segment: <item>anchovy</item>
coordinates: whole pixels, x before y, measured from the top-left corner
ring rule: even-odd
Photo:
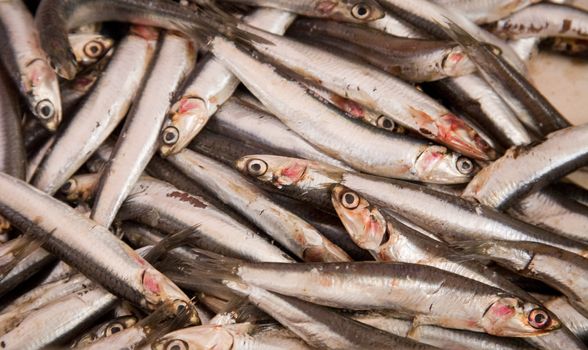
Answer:
[[[249,175],[265,182],[301,193],[311,192],[316,196],[330,197],[329,186],[339,183],[365,196],[367,200],[408,219],[429,232],[434,232],[443,240],[447,242],[481,239],[520,240],[537,242],[552,245],[584,256],[588,255],[588,246],[517,220],[490,207],[474,203],[470,201],[417,184],[347,172],[321,163],[283,157],[256,155],[242,158],[236,165],[243,171],[247,171],[245,165],[251,162],[267,164],[267,169],[263,174],[247,172]]]
[[[241,323],[232,325],[206,325],[182,329],[168,334],[158,339],[151,345],[151,349],[156,350],[166,350],[171,348],[175,345],[180,347],[185,346],[189,348],[207,347],[220,348],[228,350],[245,350],[249,349],[268,350],[278,349],[291,350],[314,350],[301,339],[294,334],[287,330],[277,326],[258,326],[247,323]]]
[[[493,260],[500,265],[525,276],[541,280],[560,291],[567,297],[569,302],[584,316],[588,316],[588,299],[586,281],[585,277],[588,272],[588,260],[584,257],[549,246],[532,242],[493,241],[480,242],[465,242],[459,245],[466,255],[471,254],[472,256],[483,257]]]
[[[490,23],[502,19],[531,5],[542,0],[433,0],[434,2],[447,8],[462,12],[472,21],[478,24]]]
[[[318,20],[304,19],[298,19],[290,29],[288,33],[305,40],[337,49],[352,57],[369,63],[385,71],[406,81],[417,82],[438,80],[450,76],[458,76],[471,73],[476,69],[474,65],[467,57],[459,45],[445,41],[401,38],[385,34],[380,31],[359,26]]]
[[[60,258],[114,293],[127,299],[146,309],[153,309],[164,301],[172,299],[189,300],[181,290],[105,228],[81,215],[67,205],[54,199],[19,180],[0,173],[0,213],[8,218],[15,226],[24,232],[31,232],[34,236],[46,241],[43,246]],[[63,220],[67,220],[68,225],[63,225]]]
[[[588,208],[572,199],[567,198],[556,190],[549,188],[538,191],[522,199],[507,210],[510,215],[520,220],[546,229],[557,233],[562,236],[588,244]]]
[[[155,226],[167,232],[175,232],[192,227],[198,227],[198,234],[194,239],[197,244],[204,248],[254,261],[267,261],[292,262],[291,258],[267,241],[223,212],[212,206],[202,198],[182,191],[164,182],[149,178],[142,178],[133,188],[123,206],[119,215],[120,219],[132,219],[151,226]]]
[[[327,239],[317,230],[305,221],[277,204],[265,195],[255,186],[246,180],[242,175],[231,169],[210,159],[189,150],[185,150],[177,154],[169,157],[170,162],[192,179],[213,192],[222,201],[250,220],[291,252],[304,261],[347,261],[351,260],[345,252]]]
[[[28,108],[42,123],[48,130],[55,131],[61,122],[62,115],[61,102],[57,76],[50,66],[46,54],[41,48],[43,41],[39,39],[39,34],[35,28],[32,16],[29,11],[21,0],[0,1],[0,41],[2,45],[0,52],[0,59],[18,87],[22,96],[26,98]]]
[[[0,126],[0,171],[21,179],[25,177],[26,158],[21,127],[21,119],[18,97],[12,84],[5,70],[0,66],[0,101],[0,112],[2,124]]]
[[[131,103],[139,91],[144,78],[148,74],[148,70],[155,48],[158,32],[146,28],[136,30],[139,34],[130,34],[118,45],[116,53],[91,94],[87,98],[70,123],[60,131],[48,154],[44,157],[31,182],[36,187],[50,194],[54,194],[90,157],[95,150],[112,132],[124,117],[130,107]],[[139,35],[151,33],[151,37],[143,37]]]
[[[474,166],[461,173],[455,164],[463,157],[440,146],[434,146],[407,136],[391,134],[369,129],[343,117],[335,110],[308,93],[306,89],[297,83],[282,76],[272,66],[259,62],[233,44],[217,37],[212,43],[212,52],[227,65],[254,93],[270,111],[290,128],[328,155],[343,161],[355,169],[388,177],[397,177],[435,183],[465,183],[474,170]]]
[[[248,263],[220,257],[211,257],[170,267],[175,280],[206,278],[241,286],[250,285],[283,295],[291,296],[322,305],[355,310],[392,309],[414,316],[415,325],[425,324],[487,333],[495,335],[521,337],[543,334],[560,327],[560,322],[546,310],[534,303],[525,301],[501,290],[467,278],[429,266],[403,263],[372,263],[368,262],[334,263],[300,263],[296,264],[270,263]],[[360,295],[369,295],[369,298],[356,298]],[[186,277],[174,276],[183,273]],[[279,277],[280,283],[274,283]]]
[[[492,30],[500,36],[510,39],[517,39],[531,37],[559,37],[583,39],[588,39],[588,12],[567,6],[547,3],[540,3],[524,9],[496,22]]]
[[[483,159],[492,159],[496,156],[493,149],[466,123],[437,102],[406,83],[380,70],[354,62],[324,50],[289,39],[262,32],[249,27],[241,26],[252,33],[265,39],[274,45],[252,42],[256,50],[306,79],[331,91],[394,119],[402,125],[426,138],[431,139],[472,157]],[[243,79],[244,70],[240,69],[239,78]],[[269,101],[260,98],[267,107]],[[251,84],[245,83],[251,89]],[[258,92],[253,91],[255,96]]]
[[[165,122],[161,137],[163,141],[160,152],[165,156],[179,152],[189,144],[203,128],[211,117],[224,102],[232,95],[239,84],[239,80],[220,62],[211,55],[207,55],[203,60],[194,74],[185,85],[171,106],[170,115]],[[295,14],[273,9],[259,9],[244,18],[244,22],[252,26],[277,34],[282,35],[295,18]]]
[[[92,211],[92,219],[105,226],[109,227],[122,203],[145,168],[151,157],[155,154],[158,147],[158,138],[172,95],[192,69],[195,62],[196,49],[189,40],[167,32],[164,38],[159,52],[151,71],[138,97],[139,101],[134,104],[126,121],[124,128],[102,177]]]
[[[551,134],[547,139],[538,145],[526,147],[517,147],[510,150],[501,158],[477,174],[464,191],[463,197],[471,197],[484,204],[500,209],[508,208],[518,199],[543,187],[547,184],[587,164],[588,160],[588,150],[582,143],[578,144],[577,140],[585,139],[588,132],[588,124],[568,128]]]
[[[403,319],[391,312],[371,311],[373,312],[354,312],[348,316],[358,321],[390,333],[403,337],[409,338],[419,342],[437,347],[441,349],[452,350],[472,349],[489,350],[531,350],[535,348],[517,339],[491,336],[486,334],[458,330],[426,325],[420,325],[415,328],[411,320]]]
[[[137,317],[133,316],[122,316],[106,322],[97,326],[77,339],[72,343],[72,349],[81,345],[83,346],[91,343],[102,338],[107,337],[129,328],[135,325],[138,321]]]

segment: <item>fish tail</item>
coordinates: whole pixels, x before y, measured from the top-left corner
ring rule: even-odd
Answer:
[[[237,274],[237,268],[244,263],[240,260],[223,256],[215,253],[195,248],[191,248],[192,252],[198,256],[195,260],[189,260],[176,257],[166,260],[159,265],[160,269],[168,273],[174,282],[184,285],[188,287],[193,286],[197,290],[201,290],[205,284],[209,284],[217,286],[225,281],[241,281]]]
[[[191,305],[180,305],[186,303],[182,301],[176,300],[166,302],[159,307],[151,314],[137,323],[136,326],[142,328],[147,336],[137,345],[151,344],[158,338],[170,332],[190,324]]]
[[[450,246],[456,251],[454,256],[450,258],[453,260],[462,261],[464,262],[473,260],[482,262],[489,261],[490,259],[487,254],[488,249],[492,243],[485,241],[461,241],[459,242],[453,242]]]
[[[188,245],[192,237],[199,234],[198,229],[199,225],[195,225],[168,236],[164,238],[151,248],[151,250],[143,257],[148,261],[153,264],[157,260],[166,255],[166,253],[172,250],[181,246]]]

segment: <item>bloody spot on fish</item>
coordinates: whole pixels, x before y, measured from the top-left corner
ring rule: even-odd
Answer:
[[[149,271],[150,270],[145,270],[144,274],[143,275],[143,284],[146,289],[150,292],[154,294],[158,294],[161,292],[161,288],[155,276],[152,275]]]
[[[169,193],[165,196],[172,198],[176,198],[182,202],[186,202],[192,205],[193,207],[198,208],[202,208],[202,209],[207,207],[208,206],[197,198],[185,192],[174,191]]]
[[[335,94],[334,93],[331,97],[332,102],[336,104],[340,109],[348,113],[353,117],[360,118],[364,116],[364,109],[362,106],[355,102]]]
[[[329,15],[335,8],[337,4],[337,2],[329,0],[324,0],[326,1],[321,1],[316,5],[315,9],[320,13],[323,15]]]
[[[280,172],[279,182],[282,184],[292,184],[297,182],[301,179],[304,174],[306,170],[306,166],[302,163],[294,162],[293,164],[287,167],[283,168]]]

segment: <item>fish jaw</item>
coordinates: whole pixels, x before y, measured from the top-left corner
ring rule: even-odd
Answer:
[[[520,300],[512,297],[504,297],[493,303],[486,311],[483,317],[479,322],[481,327],[489,334],[498,336],[515,337],[529,337],[544,334],[561,327],[561,323],[554,315],[549,314],[551,319],[548,325],[541,329],[535,328],[529,324],[529,313],[535,309],[542,309],[538,306],[530,303],[524,303]]]
[[[442,67],[443,72],[448,76],[459,76],[472,73],[476,70],[476,66],[459,46],[457,46],[447,51],[447,53],[443,60]]]
[[[332,202],[338,215],[347,231],[354,242],[360,247],[367,250],[376,250],[380,245],[386,233],[386,221],[377,208],[373,207],[363,198],[359,199],[359,205],[354,209],[346,208],[342,202],[342,197],[351,191],[345,187],[337,184],[332,191]]]
[[[475,159],[484,160],[494,160],[497,156],[496,151],[471,127],[465,123],[462,119],[451,113],[446,113],[436,120],[436,124],[438,131],[437,140],[455,150]]]
[[[28,86],[24,86],[27,93],[27,98],[34,114],[49,131],[55,131],[61,122],[62,118],[62,111],[58,80],[55,74],[44,60],[37,59],[28,65],[25,72]]]
[[[161,135],[162,145],[160,148],[161,155],[165,157],[176,154],[186,147],[203,128],[206,124],[210,117],[206,103],[202,99],[195,97],[182,97],[178,102],[173,105],[170,114],[163,126]],[[176,129],[178,134],[175,140],[167,140],[166,136],[171,127]]]
[[[458,162],[461,162],[460,155],[450,151],[446,147],[440,146],[427,146],[414,163],[412,171],[422,179],[430,183],[455,184],[467,183],[475,173],[475,168],[472,168],[470,173],[463,173],[458,170]],[[474,167],[473,161],[470,166]]]

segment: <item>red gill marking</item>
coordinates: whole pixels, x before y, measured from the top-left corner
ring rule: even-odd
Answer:
[[[178,112],[182,114],[184,114],[191,111],[199,108],[200,107],[198,102],[193,100],[189,98],[185,98],[180,101]]]
[[[355,102],[335,94],[331,96],[332,101],[342,110],[349,114],[353,117],[360,118],[364,116],[364,110],[362,106]]]
[[[291,184],[296,182],[300,180],[306,171],[306,167],[303,163],[293,162],[292,165],[283,168],[280,172],[279,182],[282,184]],[[284,178],[290,182],[283,181]]]
[[[158,294],[161,292],[161,288],[157,280],[156,276],[152,275],[149,271],[150,270],[146,270],[143,277],[143,284],[146,289],[150,292],[154,294]]]
[[[337,1],[327,0],[323,0],[325,1],[321,1],[316,5],[315,9],[320,13],[324,15],[328,15],[335,9],[337,5]]]

